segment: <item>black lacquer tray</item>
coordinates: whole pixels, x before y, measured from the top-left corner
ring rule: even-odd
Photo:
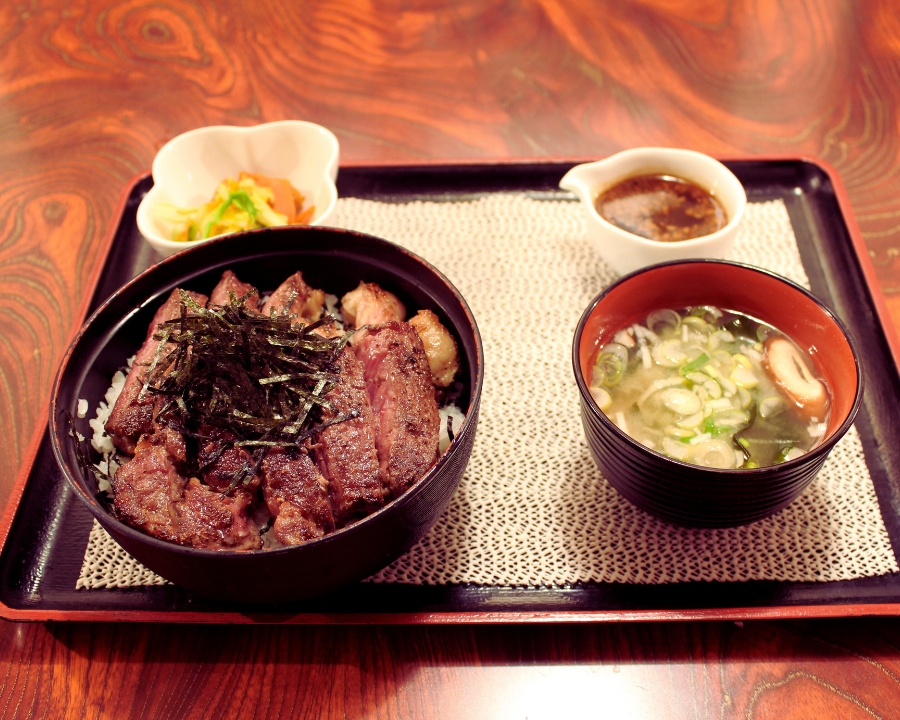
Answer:
[[[92,521],[90,514],[65,485],[45,432],[32,465],[21,474],[0,530],[0,616],[14,620],[111,620],[226,623],[253,622],[344,623],[560,622],[667,619],[729,619],[842,616],[874,614],[900,615],[900,574],[828,583],[763,582],[725,583],[694,582],[660,586],[590,583],[568,587],[428,586],[362,583],[316,599],[288,605],[237,605],[206,599],[170,585],[116,590],[75,590]],[[900,554],[900,412],[900,376],[897,371],[895,341],[873,271],[836,172],[818,162],[791,158],[725,161],[743,183],[751,203],[781,198],[787,207],[812,290],[846,322],[860,347],[866,388],[863,406],[856,423],[892,546]],[[558,180],[576,161],[404,166],[341,167],[338,182],[339,195],[393,202],[417,199],[452,201],[499,191],[558,192]],[[153,180],[143,175],[128,189],[91,302],[91,311],[120,286],[158,258],[136,231],[134,212]]]

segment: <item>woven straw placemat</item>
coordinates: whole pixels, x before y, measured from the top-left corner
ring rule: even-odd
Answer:
[[[486,371],[478,431],[471,460],[447,511],[419,544],[370,580],[377,582],[424,584],[470,583],[496,585],[555,586],[584,581],[658,584],[689,581],[835,581],[897,572],[899,568],[886,531],[858,435],[853,428],[836,446],[818,477],[800,498],[773,517],[737,529],[683,529],[661,521],[633,507],[608,485],[593,464],[581,427],[577,391],[571,368],[571,343],[576,324],[589,301],[615,278],[586,237],[579,205],[558,195],[510,193],[450,202],[386,203],[350,198],[340,199],[334,224],[387,238],[416,252],[444,272],[468,300],[485,341]],[[730,258],[770,269],[808,287],[789,218],[782,201],[751,203]],[[95,523],[86,551],[78,588],[129,587],[166,582],[137,564]]]

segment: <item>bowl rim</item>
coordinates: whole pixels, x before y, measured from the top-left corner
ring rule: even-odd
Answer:
[[[733,232],[742,222],[748,203],[744,186],[733,172],[718,159],[698,151],[685,148],[643,146],[623,150],[600,160],[594,161],[573,166],[566,175],[581,168],[585,170],[600,168],[627,157],[644,155],[665,157],[669,156],[688,157],[716,168],[728,182],[740,190],[737,209],[722,228],[712,233],[671,243],[664,243],[647,238],[620,228],[604,218],[597,210],[592,198],[586,193],[579,193],[590,218],[618,239],[646,249],[657,249],[674,244],[685,250],[695,249],[714,244],[721,238]],[[620,182],[639,174],[628,174],[613,182]],[[701,183],[692,180],[696,185]]]
[[[471,309],[463,296],[444,274],[424,258],[402,246],[380,237],[358,231],[320,226],[284,226],[275,228],[260,228],[215,237],[158,261],[120,287],[96,309],[77,331],[62,357],[51,389],[49,431],[54,458],[69,487],[87,506],[93,516],[105,527],[107,522],[118,532],[137,542],[166,551],[208,558],[233,558],[272,557],[298,551],[302,548],[321,547],[340,541],[351,531],[361,526],[373,524],[390,509],[402,507],[410,503],[430,485],[429,481],[446,465],[453,461],[456,449],[461,446],[465,437],[476,430],[479,405],[484,383],[484,353],[483,340]],[[476,353],[468,362],[474,370],[474,379],[470,391],[470,398],[463,422],[450,443],[432,467],[400,496],[356,522],[302,544],[252,550],[211,550],[182,545],[157,538],[130,526],[117,518],[94,497],[85,492],[69,467],[59,442],[60,437],[69,438],[66,411],[58,407],[63,378],[81,340],[90,326],[128,289],[146,280],[147,276],[164,272],[166,266],[201,247],[210,253],[214,244],[239,241],[244,236],[286,231],[297,232],[323,232],[363,238],[399,251],[430,270],[456,297],[472,329]],[[127,314],[118,318],[118,326],[127,319]]]
[[[339,141],[334,133],[326,127],[310,121],[293,119],[284,119],[249,126],[227,125],[220,124],[197,127],[179,134],[169,140],[156,152],[151,165],[151,177],[154,183],[141,200],[136,211],[136,222],[140,234],[156,251],[170,254],[206,243],[215,238],[236,233],[228,233],[211,238],[182,242],[171,240],[146,227],[144,220],[148,210],[143,210],[153,201],[163,186],[157,180],[157,164],[161,156],[172,151],[171,148],[195,136],[218,133],[230,133],[248,135],[266,129],[281,127],[305,128],[322,136],[330,146],[330,157],[324,169],[325,186],[328,192],[329,202],[320,215],[312,220],[309,225],[322,226],[334,212],[338,197],[336,183],[329,170],[333,164],[336,175],[340,152]]]
[[[833,447],[846,433],[854,421],[861,404],[864,387],[864,381],[858,349],[855,341],[845,324],[813,293],[797,283],[773,271],[743,262],[708,258],[691,258],[658,263],[641,268],[619,278],[605,288],[592,299],[582,314],[573,337],[572,354],[573,369],[583,408],[600,421],[604,427],[632,450],[643,456],[669,463],[680,471],[709,475],[710,479],[723,473],[733,478],[746,479],[750,482],[755,482],[768,475],[782,473],[809,463],[811,459],[828,454]],[[691,264],[712,265],[728,265],[765,276],[781,282],[810,299],[838,328],[848,344],[854,361],[857,379],[853,402],[847,415],[830,437],[797,458],[774,465],[757,468],[711,468],[678,460],[651,449],[639,442],[623,431],[601,410],[591,395],[580,365],[580,347],[586,324],[595,309],[608,294],[634,277],[666,266]]]

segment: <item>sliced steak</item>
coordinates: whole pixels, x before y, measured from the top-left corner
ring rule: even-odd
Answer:
[[[160,342],[153,338],[159,324],[180,317],[181,307],[180,289],[175,289],[166,301],[157,311],[149,327],[145,341],[137,353],[122,390],[106,423],[106,430],[119,450],[128,454],[134,453],[138,437],[152,429],[155,397],[150,393],[141,394],[149,366],[153,361]],[[198,293],[187,293],[199,306],[206,306],[207,297]]]
[[[315,438],[314,453],[316,461],[329,486],[329,493],[336,523],[339,527],[357,518],[366,516],[384,504],[384,492],[379,473],[379,463],[375,443],[375,423],[361,366],[350,348],[345,346],[335,363],[342,380],[325,396],[335,409],[323,411],[322,419],[326,422],[355,411],[360,415],[354,419],[337,423],[321,431]]]
[[[241,282],[231,270],[226,270],[223,274],[221,279],[209,296],[209,307],[215,306],[222,307],[230,304],[232,297],[239,299],[243,298],[243,305],[248,311],[259,312],[259,295],[257,289],[250,284]]]
[[[357,357],[362,365],[372,408],[376,418],[376,442],[382,477],[392,496],[397,497],[426,473],[438,458],[439,430],[439,417],[428,361],[419,335],[409,323],[392,321],[369,329],[361,334],[354,347]]]
[[[242,488],[237,488],[230,496],[219,493],[202,484],[197,478],[191,478],[186,487],[183,500],[177,507],[180,517],[179,527],[181,544],[209,550],[252,550],[261,548],[262,544],[259,529],[250,516],[253,494]]]
[[[161,426],[155,432],[142,435],[136,446],[134,459],[118,468],[112,483],[117,517],[130,525],[160,539],[199,548],[219,550],[245,550],[261,548],[260,532],[248,514],[253,497],[251,493],[239,487],[230,497],[214,491],[195,478],[188,480],[179,472],[185,458],[184,440],[176,431]]]
[[[270,512],[274,516],[273,531],[280,543],[287,545],[294,545],[318,538],[333,530],[335,526],[327,490],[327,482],[307,453],[301,450],[274,449],[268,453],[261,466],[263,495]]]
[[[292,275],[277,288],[263,305],[262,313],[269,316],[289,314],[295,316],[305,324],[309,324],[321,318],[323,314],[325,305],[325,295],[322,290],[311,288],[304,280],[301,272],[297,272]]]
[[[200,432],[207,439],[199,441],[198,464],[201,469],[203,482],[218,492],[226,492],[236,478],[245,474],[245,470],[254,464],[250,453],[242,447],[236,447],[230,443],[239,437],[228,429],[202,425]],[[256,490],[260,484],[259,475],[254,475],[247,483],[244,476],[240,481],[240,487],[250,490]]]
[[[111,483],[115,499],[115,515],[129,525],[157,538],[180,543],[179,517],[175,506],[182,498],[187,480],[178,471],[185,458],[185,448],[183,438],[173,430],[165,428],[159,432],[143,435],[135,447],[135,457],[129,462],[119,467]]]

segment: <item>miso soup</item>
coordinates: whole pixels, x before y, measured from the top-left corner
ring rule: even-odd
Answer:
[[[814,448],[825,434],[830,404],[829,389],[815,373],[808,355],[780,331],[745,315],[707,305],[679,310],[665,309],[652,312],[643,323],[623,328],[597,353],[590,380],[590,392],[602,411],[623,431],[649,448],[680,461],[708,467],[732,469],[765,467],[796,458]]]

